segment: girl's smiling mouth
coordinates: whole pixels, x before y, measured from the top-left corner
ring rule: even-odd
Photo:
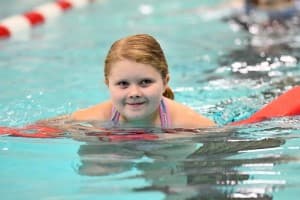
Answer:
[[[132,107],[137,108],[145,104],[145,102],[127,102],[126,104]]]

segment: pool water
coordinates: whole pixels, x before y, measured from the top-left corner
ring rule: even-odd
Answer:
[[[221,1],[200,1],[192,0],[185,2],[178,0],[161,1],[157,0],[146,0],[142,2],[138,0],[108,0],[96,2],[84,8],[70,11],[54,20],[6,40],[0,40],[0,126],[20,127],[38,120],[65,114],[95,104],[110,97],[103,80],[103,61],[112,42],[121,37],[137,33],[149,33],[159,40],[167,56],[171,77],[170,87],[174,90],[177,100],[192,107],[199,112],[216,121],[220,126],[215,128],[201,129],[196,133],[178,132],[179,137],[167,137],[152,141],[133,141],[113,142],[96,140],[87,136],[82,140],[67,137],[56,139],[34,139],[0,136],[0,195],[4,199],[166,199],[297,199],[300,194],[300,160],[299,117],[286,117],[240,127],[225,127],[228,123],[246,118],[282,92],[300,83],[299,57],[300,42],[298,29],[273,38],[276,43],[270,45],[254,46],[251,41],[261,39],[242,30],[237,30],[235,25],[221,20],[217,17],[220,13],[195,12],[194,7],[205,6],[210,7],[218,5]],[[48,2],[41,0],[20,1],[16,0],[8,2],[0,0],[1,18],[29,10],[33,7]]]

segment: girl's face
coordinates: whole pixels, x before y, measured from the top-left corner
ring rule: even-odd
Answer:
[[[161,75],[155,68],[150,65],[139,63],[125,59],[112,64],[110,73],[108,76],[108,85],[111,97],[112,102],[116,109],[120,112],[122,119],[128,122],[136,123],[141,124],[153,124],[158,115],[158,108],[164,92],[168,81],[168,77],[164,81]]]

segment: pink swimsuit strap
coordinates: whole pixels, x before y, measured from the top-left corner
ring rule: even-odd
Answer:
[[[162,99],[159,106],[159,111],[161,126],[161,128],[170,128],[171,122],[170,118],[170,114],[169,113],[166,105],[163,99]],[[111,121],[115,124],[118,124],[119,122],[120,114],[113,106],[112,111]]]

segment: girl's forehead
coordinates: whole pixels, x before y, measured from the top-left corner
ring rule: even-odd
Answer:
[[[119,61],[112,64],[110,70],[110,75],[114,74],[125,73],[146,73],[144,72],[153,73],[159,73],[159,71],[151,65],[149,64],[138,63],[138,62],[127,60],[121,60],[123,61]]]

